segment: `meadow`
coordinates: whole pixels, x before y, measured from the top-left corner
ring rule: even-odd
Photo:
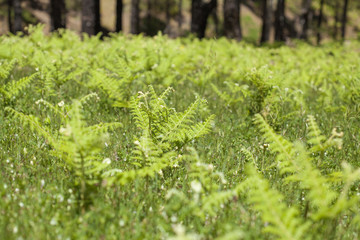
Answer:
[[[278,45],[257,46],[228,40],[224,38],[201,40],[190,38],[169,39],[159,34],[153,38],[115,34],[103,40],[98,36],[81,38],[73,32],[63,30],[46,37],[40,26],[29,28],[29,36],[0,36],[0,239],[279,239],[360,239],[360,148],[360,41],[331,43],[316,47],[296,40],[290,46]]]

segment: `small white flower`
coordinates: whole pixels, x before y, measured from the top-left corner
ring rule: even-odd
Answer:
[[[25,206],[24,205],[21,201],[19,204],[19,205],[21,208]]]
[[[16,225],[13,229],[13,233],[15,233],[15,235],[18,231],[18,227]]]
[[[202,187],[201,183],[195,180],[191,182],[191,188],[195,191],[193,192],[200,193],[202,188]]]
[[[18,187],[17,189],[16,187],[15,192],[18,193],[19,191]]]
[[[175,216],[171,216],[171,221],[173,222],[177,222],[177,217]]]
[[[62,101],[58,103],[59,108],[60,107],[63,107],[64,105],[64,101]]]
[[[122,218],[119,222],[119,224],[122,228],[125,224],[124,219],[123,221]]]
[[[41,181],[41,187],[42,189],[45,185],[45,180],[43,178]]]
[[[107,158],[103,160],[103,163],[107,165],[111,164],[111,160],[108,158]]]
[[[57,220],[54,218],[52,218],[50,222],[50,225],[57,225]]]

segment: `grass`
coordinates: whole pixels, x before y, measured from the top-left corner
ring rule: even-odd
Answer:
[[[354,41],[344,45],[328,44],[317,48],[298,41],[295,47],[282,46],[261,48],[224,39],[212,40],[169,39],[159,35],[154,38],[115,35],[102,41],[96,38],[80,40],[74,33],[67,31],[59,35],[44,36],[39,27],[29,30],[33,33],[27,37],[5,36],[0,37],[1,80],[0,147],[1,182],[0,187],[0,235],[2,239],[262,239],[359,239],[359,153],[359,42]],[[80,153],[90,156],[86,161],[92,164],[102,163],[108,158],[112,161],[105,169],[84,175],[71,165]],[[187,131],[213,114],[215,118],[209,124],[210,131],[200,137],[190,138]],[[122,126],[111,129],[104,134],[87,131],[85,127],[101,123],[119,122]],[[172,125],[199,98],[208,102],[196,105],[180,129]],[[25,117],[14,116],[9,109],[38,118],[39,125],[27,123]],[[158,96],[170,86],[175,90],[166,97],[151,98],[149,85],[153,86]],[[76,100],[93,93],[76,113]],[[179,130],[172,138],[167,138],[167,123]],[[64,117],[37,101],[41,99],[53,105]],[[21,86],[18,80],[35,73],[35,77]],[[318,203],[319,192],[331,200]],[[123,172],[110,176],[103,173],[115,169]],[[40,128],[51,133],[48,137],[41,133]],[[136,120],[140,116],[146,116],[147,121]],[[137,104],[130,103],[132,98],[140,100]],[[311,124],[309,115],[315,116]],[[148,168],[148,175],[141,174]]]

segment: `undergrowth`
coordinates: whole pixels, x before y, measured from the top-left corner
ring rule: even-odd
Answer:
[[[100,36],[80,38],[70,31],[63,30],[50,36],[43,35],[41,27],[30,27],[28,36],[0,36],[0,162],[1,168],[0,181],[0,239],[358,239],[360,232],[359,100],[360,46],[358,42],[350,42],[344,45],[330,44],[316,48],[297,41],[294,47],[260,48],[223,39],[213,40],[170,39],[161,35],[153,37],[115,35],[100,41]]]

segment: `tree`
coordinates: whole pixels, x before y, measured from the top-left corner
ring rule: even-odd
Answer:
[[[11,33],[15,33],[13,32],[12,19],[12,1],[14,0],[8,0],[8,24],[9,30]]]
[[[312,0],[303,0],[301,17],[300,18],[301,29],[300,39],[308,40],[308,31],[310,19],[310,13]]]
[[[341,33],[342,40],[344,40],[345,39],[346,31],[347,13],[348,5],[348,0],[344,0],[344,5],[342,18]]]
[[[340,18],[339,13],[340,7],[339,0],[335,0],[334,9],[334,25],[333,36],[334,40],[336,40],[338,35],[338,25]]]
[[[52,0],[50,1],[51,13],[51,29],[52,31],[56,30],[60,28],[65,28],[66,26],[65,8],[65,4],[64,0]]]
[[[318,21],[317,28],[317,44],[319,45],[321,41],[321,27],[323,16],[323,10],[324,4],[324,0],[321,0],[320,3],[320,9]]]
[[[262,29],[260,42],[263,43],[268,42],[270,38],[270,31],[272,23],[272,0],[263,0],[262,3],[263,1],[262,22]]]
[[[224,30],[225,36],[229,38],[233,38],[239,41],[242,39],[242,35],[240,21],[240,0],[225,0],[223,9],[224,13]]]
[[[192,0],[191,11],[191,32],[195,34],[200,39],[204,37],[207,24],[207,20],[209,16],[213,10],[217,5],[217,0],[204,1],[202,0]]]
[[[182,0],[179,0],[178,5],[178,23],[179,33],[180,33],[182,25],[182,3],[183,5]]]
[[[88,34],[89,35],[96,35],[101,30],[100,27],[100,1],[98,0],[82,0],[82,32],[84,32]]]
[[[14,12],[13,25],[12,23],[13,31],[11,32],[15,33],[23,30],[22,27],[22,15],[21,0],[13,0],[12,3],[12,5]]]
[[[122,31],[122,18],[123,4],[122,0],[117,0],[116,5],[116,32],[118,32]]]
[[[139,1],[141,0],[131,0],[131,15],[130,28],[130,32],[133,34],[138,34],[140,32],[139,29],[139,25],[140,20],[139,13],[140,12],[139,5]]]
[[[285,27],[285,0],[278,0],[277,3],[277,7],[275,13],[275,41],[285,41],[285,35],[284,31]]]

